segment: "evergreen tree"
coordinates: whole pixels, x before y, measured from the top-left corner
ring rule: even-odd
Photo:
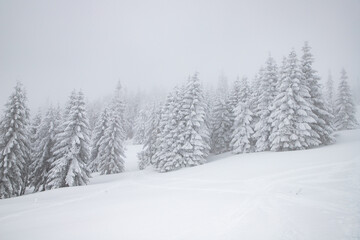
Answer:
[[[160,124],[161,113],[155,105],[153,105],[150,111],[150,114],[148,120],[146,124],[145,133],[146,131],[145,138],[143,149],[138,155],[139,161],[138,165],[140,170],[142,170],[146,168],[153,160],[152,160],[157,150],[157,138],[160,132],[159,124]]]
[[[220,154],[229,150],[229,144],[231,140],[232,117],[231,107],[230,109],[229,101],[220,98],[216,103],[213,110],[213,121],[211,139],[211,151],[216,154]]]
[[[232,147],[232,152],[236,154],[243,153],[248,153],[253,151],[253,147],[254,143],[252,136],[254,132],[252,127],[253,115],[250,109],[249,105],[249,101],[244,103],[240,102],[235,110],[236,117],[234,124],[234,131],[232,135],[231,145]]]
[[[0,137],[0,198],[7,198],[24,194],[26,186],[28,171],[27,167],[30,161],[30,147],[28,127],[29,125],[29,110],[26,104],[27,99],[26,96],[25,91],[21,83],[17,83],[14,93],[12,93],[6,105],[5,115],[1,122],[0,129],[1,136]]]
[[[31,177],[33,176],[34,168],[34,163],[37,159],[36,152],[37,144],[40,137],[38,133],[39,131],[40,126],[42,122],[42,115],[40,109],[37,114],[33,117],[32,124],[31,122],[29,130],[30,136],[29,134],[30,148],[30,161],[28,167],[28,185],[31,184],[32,180]]]
[[[169,95],[164,108],[164,113],[160,122],[161,131],[159,139],[159,149],[154,156],[155,158],[155,166],[160,172],[164,172],[186,167],[195,166],[204,163],[209,151],[209,133],[205,121],[206,113],[206,109],[199,80],[196,73],[193,77],[188,80],[187,85],[183,87],[173,95]]]
[[[158,168],[159,163],[164,160],[164,155],[165,154],[162,154],[167,152],[168,145],[171,145],[171,142],[164,141],[165,137],[169,132],[171,122],[172,124],[171,118],[171,114],[170,116],[174,103],[174,95],[171,91],[167,97],[165,102],[161,109],[158,129],[159,131],[155,138],[155,151],[154,155],[150,159],[150,164],[154,166],[156,168]],[[171,140],[173,139],[168,139]]]
[[[240,82],[240,90],[238,98],[238,102],[246,103],[251,96],[251,93],[247,78],[248,77],[243,77]]]
[[[241,85],[241,83],[239,78],[238,76],[236,80],[234,83],[229,96],[227,103],[229,107],[231,113],[230,116],[231,125],[233,125],[235,118],[235,109],[240,101],[242,101],[241,90],[242,90]]]
[[[249,104],[251,112],[253,113],[253,129],[254,129],[256,124],[259,120],[259,111],[258,107],[260,103],[261,87],[261,83],[264,76],[264,71],[266,70],[262,67],[261,67],[258,73],[259,74],[256,74],[251,86],[248,91],[247,97],[241,102],[245,103],[248,98],[250,100],[250,104]]]
[[[149,115],[147,111],[146,110],[150,107],[146,106],[145,107],[145,108],[140,110],[140,111],[137,117],[136,117],[134,129],[134,144],[143,144],[145,140],[146,128],[146,124],[149,117],[148,115]]]
[[[32,147],[31,148],[35,147],[35,142],[37,141],[38,137],[38,133],[40,126],[42,122],[42,115],[40,111],[40,109],[37,114],[34,117],[30,126],[29,132],[30,134],[30,142]]]
[[[316,123],[310,123],[311,128],[314,130],[319,137],[321,144],[329,144],[335,141],[332,135],[333,131],[332,125],[333,117],[331,110],[326,103],[324,99],[321,91],[321,87],[319,81],[320,79],[316,71],[312,67],[314,59],[310,51],[311,49],[306,41],[303,50],[303,54],[301,62],[301,67],[302,79],[309,88],[309,97],[307,98],[310,105],[315,116]]]
[[[78,98],[78,94],[75,89],[71,92],[71,93],[64,110],[63,117],[64,121],[65,120],[67,119],[70,112],[73,107],[77,104]],[[64,127],[67,125],[63,125]],[[64,130],[66,129],[61,129]]]
[[[345,70],[343,69],[341,73],[340,83],[338,89],[338,93],[337,98],[335,104],[335,128],[338,130],[344,130],[357,128],[359,124],[356,118],[356,109],[354,105],[352,97],[350,88],[347,81],[348,78]]]
[[[316,122],[316,117],[313,113],[310,105],[307,99],[310,97],[309,90],[302,78],[302,74],[298,64],[298,60],[295,52],[293,50],[289,55],[288,59],[282,67],[281,74],[279,81],[279,94],[275,97],[271,115],[272,125],[272,132],[269,137],[271,150],[276,151],[296,150],[309,148],[320,144],[319,137],[310,125]]]
[[[90,132],[91,134],[91,139],[93,138],[93,134],[96,126],[100,117],[103,107],[104,103],[100,100],[97,100],[93,102],[86,103],[86,110],[89,121]]]
[[[35,142],[34,155],[35,160],[32,164],[32,168],[33,170],[31,178],[31,184],[34,188],[34,192],[40,191],[44,191],[47,189],[47,185],[49,174],[50,169],[54,155],[53,150],[55,144],[57,131],[59,126],[61,122],[61,116],[60,109],[56,108],[50,107],[47,112],[37,131],[37,137]]]
[[[206,114],[206,108],[202,91],[201,85],[196,73],[189,79],[185,89],[184,97],[181,108],[180,113],[185,121],[184,122],[184,131],[179,133],[180,140],[182,140],[182,146],[180,150],[180,154],[182,157],[180,166],[195,166],[204,163],[207,156],[208,156],[210,148],[208,144],[209,140],[209,132],[205,122]],[[177,168],[177,164],[166,165],[165,169]]]
[[[90,175],[90,172],[87,166],[89,158],[89,126],[85,108],[84,95],[80,92],[77,94],[73,92],[70,97],[70,100],[66,109],[65,110],[63,123],[60,125],[58,133],[56,136],[56,142],[52,150],[54,155],[49,173],[48,182],[48,187],[52,189],[54,188],[84,185],[88,183]]]
[[[326,98],[332,114],[333,112],[334,114],[334,105],[335,107],[334,100],[334,85],[331,73],[329,73],[328,79],[326,83]]]
[[[256,111],[258,115],[258,120],[255,126],[254,132],[254,137],[256,140],[256,151],[266,151],[270,149],[269,142],[269,136],[272,130],[271,121],[270,117],[271,113],[270,109],[277,92],[276,85],[277,87],[278,77],[277,66],[274,59],[270,56],[266,62],[266,66],[260,79],[260,85],[258,97]]]
[[[154,160],[154,167],[158,170],[162,172],[170,171],[176,168],[174,167],[167,167],[164,165],[178,164],[181,160],[183,156],[179,154],[179,150],[184,139],[180,139],[180,132],[184,131],[184,120],[181,118],[183,117],[180,113],[180,109],[184,95],[185,91],[184,87],[180,88],[175,88],[174,93],[168,95],[167,100],[164,106],[160,122],[160,132],[159,137],[157,137],[158,142],[156,147],[158,148],[153,158]],[[180,168],[180,166],[178,165],[175,167]]]
[[[105,134],[105,130],[106,130],[108,126],[109,116],[109,110],[106,108],[104,108],[98,121],[94,129],[92,140],[91,152],[89,164],[89,169],[93,172],[99,171],[98,170],[99,158],[99,150],[101,143],[102,138]]]
[[[101,175],[119,173],[124,171],[124,157],[125,159],[124,148],[125,135],[124,124],[124,104],[121,100],[120,96],[115,96],[112,104],[111,109],[108,125],[100,142],[98,157],[99,155],[98,168]]]

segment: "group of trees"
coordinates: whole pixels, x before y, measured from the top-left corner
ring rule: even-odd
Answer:
[[[283,151],[307,149],[329,144],[334,142],[333,130],[353,129],[358,126],[355,114],[355,109],[345,71],[341,71],[341,77],[336,102],[333,98],[333,83],[331,79],[326,85],[326,91],[324,96],[319,76],[313,66],[314,60],[307,41],[302,48],[302,57],[298,58],[296,52],[292,50],[279,67],[270,55],[264,66],[259,71],[251,85],[247,83],[247,78],[237,79],[229,91],[224,81],[224,76],[221,76],[221,83],[217,92],[203,94],[199,84],[189,84],[176,88],[167,98],[166,102],[161,105],[152,107],[147,113],[142,112],[148,119],[137,125],[142,126],[139,132],[144,140],[144,149],[139,155],[139,168],[143,169],[149,164],[162,172],[203,163],[209,152],[216,154],[231,151],[236,154],[243,153],[265,151]],[[187,96],[190,92],[194,94],[192,98],[197,99],[198,107],[193,107],[192,111],[183,110],[189,107]],[[189,131],[194,135],[190,139],[183,138]],[[190,115],[193,119],[189,127],[183,127],[188,125],[187,120]],[[197,160],[193,161],[194,155]]]
[[[210,149],[209,142],[210,141],[208,123],[206,118],[207,114],[207,107],[198,76],[196,72],[185,84],[177,88],[167,96],[165,103],[160,107],[154,106],[151,110],[150,118],[148,119],[143,151],[139,153],[139,168],[142,169],[150,164],[156,168],[159,172],[165,172],[188,166],[195,166],[204,163]]]
[[[218,154],[232,150],[234,154],[263,151],[282,151],[307,149],[332,143],[334,139],[332,134],[334,130],[352,129],[358,126],[355,114],[355,109],[345,70],[341,72],[340,84],[335,98],[332,77],[328,79],[324,96],[317,73],[313,68],[313,59],[309,45],[305,43],[300,61],[293,50],[284,60],[279,68],[271,55],[250,85],[246,78],[237,79],[229,90],[223,75],[217,92],[204,91],[196,72],[184,83],[170,92],[163,103],[153,103],[140,109],[138,96],[134,101],[125,102],[120,84],[110,102],[100,111],[91,111],[88,115],[83,93],[73,91],[64,109],[57,107],[49,107],[44,115],[37,113],[30,124],[26,95],[23,86],[18,82],[5,107],[5,111],[0,123],[0,199],[24,194],[27,186],[36,191],[43,191],[55,188],[83,185],[88,183],[91,172],[99,172],[103,175],[124,172],[125,149],[123,144],[127,138],[133,138],[134,143],[143,145],[143,149],[139,154],[139,168],[143,169],[150,165],[160,172],[166,172],[181,168],[204,164],[209,153]]]
[[[88,183],[91,171],[98,171],[102,174],[118,173],[124,171],[124,157],[125,126],[124,113],[125,107],[118,90],[111,103],[104,111],[96,126],[92,140],[90,139],[91,131],[85,105],[84,96],[82,92],[73,91],[64,109],[50,106],[43,117],[39,114],[35,115],[34,120],[30,123],[25,91],[22,85],[18,83],[6,106],[5,114],[0,124],[0,199],[24,194],[26,187],[31,187],[35,191],[41,191],[63,187],[84,185]]]

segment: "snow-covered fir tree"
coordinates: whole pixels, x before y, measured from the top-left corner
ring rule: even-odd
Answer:
[[[167,100],[162,110],[160,124],[159,123],[160,131],[159,135],[157,138],[157,150],[153,157],[153,164],[156,169],[162,172],[173,170],[163,166],[166,164],[174,163],[175,164],[181,161],[182,157],[179,153],[179,150],[183,141],[178,134],[183,131],[184,121],[181,116],[179,111],[182,104],[182,100],[184,96],[185,87],[178,88],[176,87],[173,93],[168,94]]]
[[[159,125],[158,129],[159,131],[155,137],[155,150],[154,154],[150,160],[150,164],[154,166],[157,170],[159,164],[165,159],[165,154],[169,154],[170,152],[166,150],[172,145],[172,143],[173,139],[169,138],[169,140],[165,142],[165,138],[170,132],[170,130],[175,128],[174,123],[171,118],[172,118],[171,112],[174,107],[174,102],[175,100],[173,91],[172,93],[171,91],[168,95],[164,104],[161,108],[160,114]]]
[[[133,143],[136,144],[143,144],[145,141],[146,130],[146,126],[149,116],[148,110],[149,106],[145,106],[144,108],[140,110],[135,120],[134,131],[134,136]]]
[[[240,90],[238,98],[238,101],[243,103],[247,102],[250,97],[251,97],[251,93],[247,78],[247,77],[244,76],[240,81]]]
[[[234,125],[234,130],[232,134],[231,147],[232,145],[232,152],[236,154],[253,152],[254,146],[254,141],[252,136],[254,132],[252,125],[253,118],[253,114],[250,109],[249,103],[250,101],[244,102],[240,102],[235,110],[235,116],[236,114]]]
[[[359,124],[356,118],[356,109],[353,101],[351,91],[347,79],[348,79],[346,71],[344,69],[341,71],[341,75],[340,82],[338,88],[337,96],[335,104],[335,118],[334,125],[337,130],[344,130],[357,128]]]
[[[98,120],[94,129],[92,136],[91,152],[89,164],[89,169],[93,172],[94,172],[98,171],[99,157],[99,150],[101,143],[101,141],[108,126],[109,116],[109,112],[108,108],[104,108]]]
[[[288,57],[287,61],[284,60],[279,81],[279,94],[275,97],[271,115],[272,125],[272,131],[269,137],[271,150],[274,151],[300,150],[319,145],[320,144],[319,137],[315,131],[311,128],[311,124],[316,123],[316,117],[312,111],[311,106],[307,99],[310,97],[310,91],[303,80],[301,71],[295,51],[291,51]]]
[[[54,155],[49,173],[47,186],[52,189],[63,187],[84,185],[88,183],[90,175],[90,172],[87,166],[89,159],[90,144],[89,135],[90,134],[88,120],[86,114],[84,97],[81,91],[77,94],[73,92],[70,97],[70,100],[65,110],[63,122],[60,126],[58,133],[56,136],[56,142],[52,150]]]
[[[44,191],[47,189],[47,185],[49,174],[50,169],[54,156],[54,152],[53,152],[56,139],[56,135],[58,130],[61,123],[61,115],[60,108],[55,108],[51,106],[48,110],[43,119],[38,129],[37,133],[37,137],[33,151],[34,151],[34,162],[32,163],[31,186],[34,187],[34,192],[40,191]]]
[[[195,166],[204,163],[208,155],[210,150],[210,146],[208,145],[209,139],[209,131],[206,125],[206,106],[205,106],[203,94],[200,82],[196,72],[188,82],[185,88],[185,91],[180,113],[183,116],[180,118],[184,120],[184,131],[179,133],[179,139],[183,142],[182,146],[180,150],[180,154],[183,158],[181,160],[180,166]],[[177,167],[176,164],[169,167]],[[170,165],[166,165],[167,167]]]
[[[165,106],[164,116],[161,121],[160,126],[164,126],[164,129],[161,129],[159,151],[155,154],[156,160],[156,167],[160,172],[164,172],[186,167],[195,166],[204,163],[210,149],[208,144],[209,140],[209,132],[205,122],[206,112],[201,86],[196,73],[188,80],[187,84],[174,94],[176,96],[169,95],[168,100]]]
[[[77,104],[78,98],[78,94],[76,90],[74,89],[71,93],[65,107],[63,114],[63,120],[67,119],[70,112],[74,105],[75,106]],[[66,125],[61,125],[64,127],[66,127]],[[62,130],[64,130],[63,128]]]
[[[326,95],[326,99],[330,108],[332,115],[334,112],[335,101],[334,98],[334,84],[333,79],[331,73],[329,73],[328,78],[326,82],[326,87],[325,91]]]
[[[310,51],[311,49],[306,41],[302,49],[303,51],[303,55],[301,61],[301,66],[302,80],[309,89],[309,94],[308,101],[311,107],[312,112],[314,113],[316,122],[310,124],[311,128],[316,132],[319,137],[321,144],[329,144],[335,141],[332,135],[333,131],[332,125],[333,119],[333,115],[331,114],[331,110],[328,106],[322,94],[321,90],[322,88],[319,82],[320,78],[317,74],[316,70],[313,69],[313,64],[314,60],[312,55]],[[318,144],[313,145],[317,146]]]
[[[0,138],[0,198],[7,198],[24,194],[26,186],[28,171],[27,167],[30,161],[29,122],[29,110],[26,103],[27,99],[25,91],[21,83],[17,83],[14,90],[5,106],[6,107],[4,117],[1,121],[0,130],[1,135]]]
[[[42,122],[42,115],[40,109],[33,118],[29,129],[30,136],[30,140],[31,146],[34,146],[35,143],[38,138],[38,134],[39,128]]]
[[[124,171],[124,160],[125,156],[124,151],[125,132],[124,125],[124,116],[123,116],[125,108],[124,104],[119,95],[117,95],[111,104],[108,125],[100,142],[98,157],[98,169],[101,175],[119,173]]]
[[[229,135],[231,136],[235,119],[235,109],[241,100],[241,84],[240,79],[241,78],[237,77],[233,84],[232,88],[231,88],[227,102],[228,107],[230,111],[230,117],[229,115],[231,128],[229,130]]]
[[[270,149],[269,136],[272,130],[272,122],[270,118],[271,113],[270,109],[277,92],[278,73],[277,66],[274,59],[270,55],[267,61],[266,60],[266,65],[263,71],[261,78],[259,79],[260,83],[259,89],[256,109],[258,120],[255,126],[254,131],[254,137],[256,140],[256,151],[266,151]]]
[[[89,121],[89,125],[91,134],[91,138],[93,137],[92,135],[97,124],[102,111],[104,105],[104,101],[102,100],[97,100],[95,101],[86,103],[86,110]]]
[[[230,118],[231,124],[232,126],[235,119],[235,113],[234,111],[238,104],[238,103],[242,101],[241,90],[242,90],[241,85],[240,79],[238,76],[237,78],[234,82],[231,90],[229,96],[227,103],[230,109],[231,113]]]
[[[229,150],[229,146],[231,139],[231,129],[233,124],[232,119],[231,105],[230,105],[228,100],[226,99],[219,98],[215,104],[212,115],[213,117],[212,129],[211,138],[211,151],[216,154],[220,154]]]
[[[39,110],[33,118],[29,128],[29,133],[30,133],[29,137],[30,145],[30,161],[28,167],[28,183],[30,184],[32,181],[31,176],[32,178],[32,174],[34,171],[34,167],[33,169],[34,164],[33,164],[37,157],[36,155],[37,155],[36,151],[37,145],[38,140],[40,137],[38,133],[42,122],[42,115],[40,109]]]
[[[138,155],[139,160],[138,165],[139,169],[142,170],[144,169],[153,162],[153,157],[157,150],[157,138],[160,133],[160,127],[159,129],[160,124],[161,112],[159,107],[158,107],[154,104],[150,110],[149,118],[148,119],[146,123],[145,134],[144,145],[142,150]]]
[[[126,139],[131,139],[134,137],[135,123],[136,116],[138,115],[141,99],[139,93],[139,92],[135,95],[129,93],[126,88],[123,88],[120,82],[120,80],[117,85],[116,92],[121,95],[121,98],[124,106],[123,121],[123,128],[125,132]]]
[[[246,98],[242,101],[243,103],[248,99],[250,100],[250,104],[249,104],[251,112],[253,113],[253,129],[254,129],[256,124],[259,120],[258,105],[259,107],[260,101],[259,103],[261,93],[260,88],[262,80],[264,76],[264,72],[265,70],[262,66],[259,70],[259,71],[255,76],[252,82],[251,87],[249,87],[248,93]]]

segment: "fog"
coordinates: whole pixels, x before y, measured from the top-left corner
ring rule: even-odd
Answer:
[[[82,0],[74,1],[46,0],[32,1],[0,0],[0,104],[2,108],[17,81],[22,81],[27,90],[30,108],[35,109],[47,103],[63,103],[73,88],[82,89],[89,100],[95,100],[112,93],[118,80],[130,91],[142,90],[150,92],[165,91],[171,88],[197,70],[200,78],[205,84],[215,84],[222,71],[231,82],[238,76],[248,76],[251,80],[270,53],[279,62],[294,47],[299,54],[304,41],[309,41],[315,58],[315,67],[323,78],[327,78],[328,73],[331,69],[334,80],[338,79],[341,68],[346,68],[350,80],[354,84],[360,77],[360,0],[336,1],[323,0],[281,1],[231,1],[227,0],[215,1],[97,1]]]

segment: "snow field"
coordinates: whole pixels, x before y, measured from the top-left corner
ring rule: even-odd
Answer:
[[[234,155],[228,153],[210,157],[208,164],[166,173],[158,173],[150,169],[138,172],[136,154],[141,149],[141,145],[128,145],[126,152],[126,173],[103,176],[94,175],[89,186],[64,188],[7,199],[0,200],[0,238],[5,240],[16,239],[177,239],[306,239],[335,239],[360,239],[360,130],[340,132],[337,137],[337,144],[310,150],[274,153],[268,152]]]

